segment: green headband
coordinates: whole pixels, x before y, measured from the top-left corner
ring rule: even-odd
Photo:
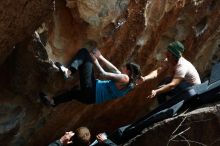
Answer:
[[[183,44],[181,42],[177,41],[170,43],[167,48],[175,57],[180,58],[181,57],[183,52],[184,52],[184,48],[185,49]]]

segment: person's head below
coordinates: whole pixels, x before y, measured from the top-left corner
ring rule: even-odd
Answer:
[[[129,63],[126,63],[122,70],[122,73],[127,74],[129,77],[129,86],[130,84],[133,88],[135,86],[136,82],[141,76],[141,70],[139,65],[135,63],[131,62],[127,62]]]
[[[88,146],[90,144],[91,140],[91,135],[89,129],[86,127],[80,127],[76,129],[74,138],[73,142],[74,141],[73,145],[76,146]]]
[[[167,52],[166,55],[169,61],[176,63],[177,63],[180,58],[181,58],[183,53],[185,49],[184,45],[180,42],[179,41],[175,41],[175,42],[170,43],[167,48]]]

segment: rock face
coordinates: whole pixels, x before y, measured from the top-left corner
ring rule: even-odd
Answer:
[[[220,123],[219,121],[220,117],[219,115],[220,105],[218,104],[214,105],[210,105],[185,114],[183,114],[174,118],[168,119],[164,121],[157,123],[150,127],[142,131],[142,134],[141,134],[127,143],[126,146],[137,146],[141,145],[161,146],[165,145],[172,146],[177,146],[182,145],[180,146],[189,145],[207,145],[218,146],[220,143],[220,139],[219,141],[220,132],[215,129],[219,129]]]
[[[210,68],[212,63],[219,60],[220,39],[219,41],[220,29],[219,25],[220,17],[220,1],[216,0],[172,0],[101,0],[66,0],[46,1],[42,0],[38,1],[22,0],[16,1],[8,0],[6,1],[1,1],[0,10],[0,47],[0,81],[0,104],[1,102],[0,114],[0,136],[0,143],[4,145],[46,145],[61,135],[68,130],[73,130],[80,126],[88,126],[94,133],[113,130],[117,127],[124,125],[133,121],[142,115],[148,112],[154,101],[147,101],[144,99],[152,88],[157,84],[159,80],[144,84],[142,87],[138,87],[126,97],[113,101],[107,102],[101,105],[85,105],[75,101],[62,104],[54,108],[44,106],[39,100],[38,93],[43,90],[50,94],[58,94],[70,88],[78,82],[74,80],[66,81],[60,77],[61,75],[50,60],[58,61],[67,65],[71,58],[81,47],[86,47],[89,40],[93,40],[97,42],[102,53],[114,64],[118,67],[127,61],[134,61],[140,64],[143,69],[143,74],[146,74],[156,67],[164,57],[164,53],[169,42],[176,40],[182,41],[187,48],[184,56],[190,60],[197,68],[201,76],[204,76]],[[43,23],[43,26],[39,30],[46,48],[38,45],[37,40],[30,37],[33,31]],[[54,7],[53,16],[50,15]]]
[[[53,0],[41,0],[34,2],[35,1],[25,0],[19,0],[15,2],[16,1],[10,0],[6,0],[8,1],[1,1],[0,4],[0,35],[1,33],[0,40],[0,64],[2,64],[8,56],[13,50],[15,44],[22,41],[28,36],[30,36],[33,32],[33,31],[37,29],[42,22],[51,16],[53,8]]]

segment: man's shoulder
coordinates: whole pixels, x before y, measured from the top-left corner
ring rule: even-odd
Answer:
[[[189,62],[186,58],[182,57],[181,57],[178,62],[177,65],[182,65],[191,64],[190,61]]]
[[[188,61],[183,57],[181,57],[178,62],[175,69],[178,70],[186,70],[187,69],[190,62]]]

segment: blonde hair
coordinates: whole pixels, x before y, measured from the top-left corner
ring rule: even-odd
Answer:
[[[91,135],[89,129],[86,127],[80,127],[76,129],[75,134],[77,141],[78,145],[83,145],[81,146],[85,145],[89,145],[91,139]]]

